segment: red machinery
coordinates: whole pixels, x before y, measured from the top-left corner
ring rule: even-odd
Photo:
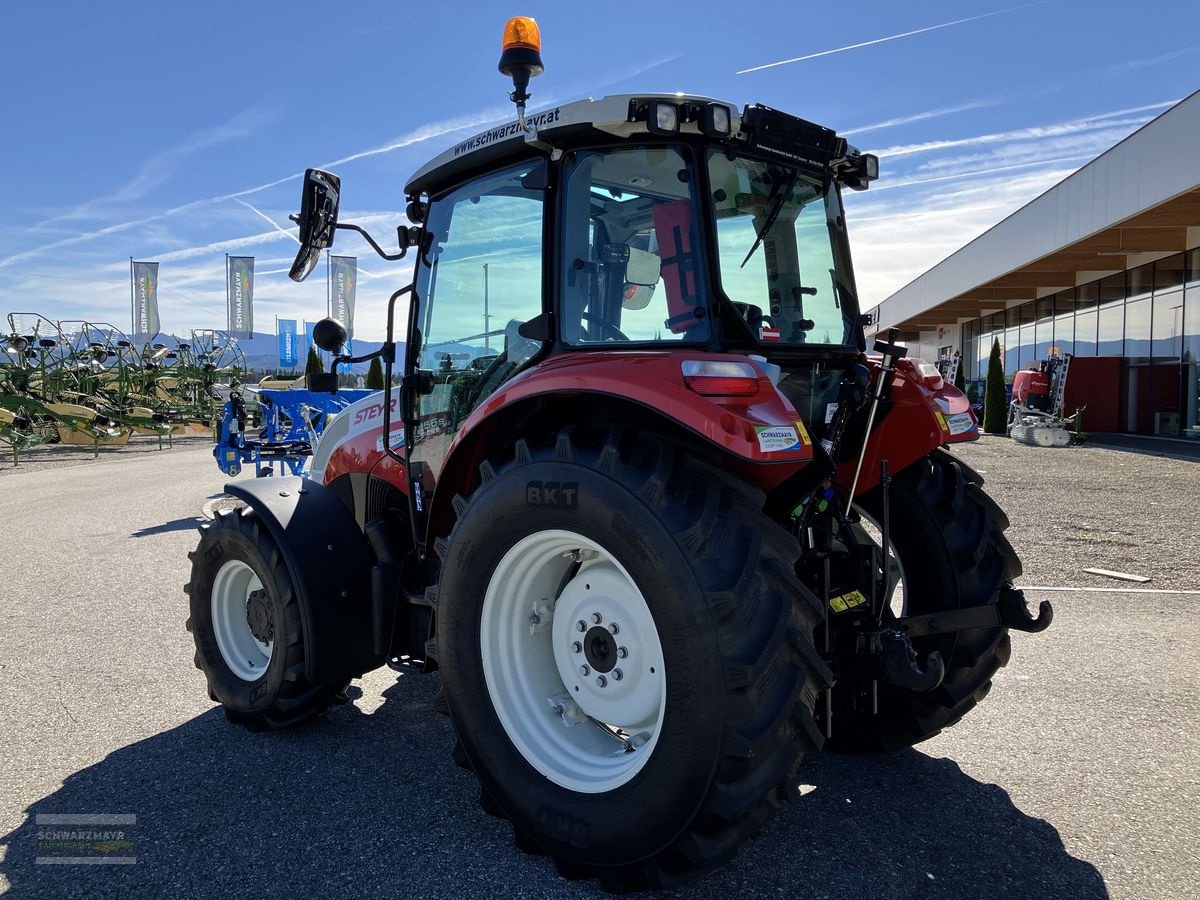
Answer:
[[[383,348],[386,384],[401,366],[402,386],[351,405],[328,426],[314,453],[312,479],[272,478],[229,486],[248,506],[206,527],[192,562],[189,625],[210,691],[232,719],[257,730],[292,726],[345,699],[349,680],[384,664],[405,672],[438,673],[457,738],[455,759],[479,777],[483,805],[510,821],[518,846],[551,855],[562,869],[622,889],[666,884],[724,861],[767,820],[805,751],[882,749],[912,745],[955,723],[983,698],[1009,655],[1009,628],[1039,631],[1051,621],[1048,603],[1032,618],[1013,584],[1021,565],[1003,534],[1008,520],[982,491],[982,478],[942,446],[977,435],[965,397],[888,336],[867,356],[841,202],[841,189],[866,189],[878,165],[828,129],[764,106],[736,107],[700,96],[643,94],[587,100],[526,116],[528,79],[542,71],[536,24],[517,18],[508,24],[500,71],[512,76],[518,118],[451,147],[408,181],[410,227],[400,227],[398,258],[415,250],[415,281],[393,294]],[[337,176],[311,169],[304,180],[295,278],[306,277],[339,228]],[[400,297],[408,300],[407,345],[396,343],[393,310]],[[339,325],[327,320],[314,339],[332,352],[345,340]]]

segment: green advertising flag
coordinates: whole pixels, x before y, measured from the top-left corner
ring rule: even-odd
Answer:
[[[227,271],[228,331],[236,338],[248,339],[253,337],[253,301],[254,257],[229,257]]]
[[[330,306],[333,318],[340,322],[346,329],[348,339],[353,339],[353,324],[357,274],[356,267],[356,257],[330,256]]]
[[[133,333],[138,336],[153,336],[161,330],[158,307],[158,275],[159,263],[133,261],[132,266],[133,318]]]

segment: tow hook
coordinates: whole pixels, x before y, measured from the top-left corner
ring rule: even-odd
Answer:
[[[1017,589],[1010,583],[1006,583],[1001,589],[999,600],[1000,623],[1011,629],[1031,633],[1043,632],[1053,621],[1053,607],[1047,599],[1040,602],[1036,618],[1030,614],[1023,591]]]
[[[895,686],[918,692],[930,691],[939,686],[944,678],[945,668],[940,653],[935,650],[926,657],[924,669],[917,661],[917,654],[908,636],[899,630],[889,629],[879,634],[882,667],[883,671],[882,680]]]

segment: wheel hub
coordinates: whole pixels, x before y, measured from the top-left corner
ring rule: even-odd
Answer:
[[[553,632],[555,661],[570,696],[589,717],[632,734],[647,728],[656,720],[665,687],[661,648],[649,609],[625,573],[609,560],[600,559],[582,568],[563,590],[556,603]]]
[[[584,654],[589,666],[598,673],[609,673],[616,667],[618,646],[614,637],[604,627],[594,626],[587,633],[583,641]]]
[[[258,641],[267,644],[273,640],[274,634],[274,607],[271,599],[264,588],[251,592],[248,599],[246,613],[247,622],[251,632]]]

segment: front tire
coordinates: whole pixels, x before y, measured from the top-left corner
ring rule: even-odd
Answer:
[[[513,459],[481,466],[481,484],[468,499],[456,499],[457,521],[447,541],[439,543],[441,581],[431,593],[438,615],[438,661],[447,701],[465,759],[480,778],[484,806],[509,818],[521,848],[550,854],[565,874],[597,878],[614,890],[666,885],[725,861],[763,825],[786,789],[803,752],[821,746],[812,704],[830,677],[809,639],[821,616],[820,604],[793,576],[799,549],[793,538],[763,514],[761,492],[659,438],[642,433],[576,432],[535,447],[519,439]]]
[[[1001,590],[1021,574],[1021,562],[1002,532],[1009,526],[1007,516],[982,489],[983,478],[941,448],[895,476],[890,495],[891,536],[903,575],[904,606],[899,615],[914,616],[998,603]],[[1007,627],[992,627],[914,639],[913,644],[921,659],[937,650],[946,666],[944,681],[932,691],[918,692],[879,683],[877,716],[871,713],[871,699],[860,684],[840,684],[833,689],[832,735],[825,749],[836,752],[868,752],[892,750],[922,742],[959,721],[990,692],[993,675],[1010,660],[1011,645]],[[861,507],[877,522],[881,516],[881,500],[878,488],[861,498]]]
[[[190,614],[185,626],[193,636],[196,649],[194,663],[206,676],[210,698],[223,704],[227,718],[255,730],[277,730],[308,720],[332,704],[346,701],[345,691],[311,684],[304,675],[304,634],[292,577],[271,534],[251,508],[221,510],[213,522],[201,525],[201,542],[189,556],[192,562],[191,579],[184,589],[188,595]]]

